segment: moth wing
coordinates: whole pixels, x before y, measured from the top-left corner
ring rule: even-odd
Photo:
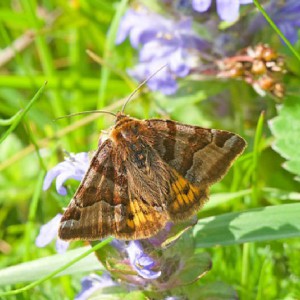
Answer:
[[[245,140],[238,135],[224,130],[208,129],[196,126],[187,125],[169,120],[152,119],[145,121],[148,127],[153,133],[155,137],[152,141],[152,146],[159,154],[164,161],[181,175],[193,184],[206,187],[214,183],[224,177],[233,162],[243,151],[246,145]]]
[[[164,218],[160,218],[159,213],[150,206],[140,201],[138,197],[134,195],[128,186],[126,169],[123,163],[118,158],[116,149],[110,140],[106,140],[99,148],[94,155],[91,161],[90,166],[74,196],[63,215],[59,229],[59,237],[64,240],[97,240],[112,235],[120,239],[136,239],[145,238],[153,235],[163,227],[166,221]]]
[[[170,189],[168,197],[166,197],[167,211],[170,219],[174,221],[179,221],[187,219],[196,214],[208,199],[208,187],[196,185],[192,183],[181,175],[174,169],[170,168]]]

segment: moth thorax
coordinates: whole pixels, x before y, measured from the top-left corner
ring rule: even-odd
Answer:
[[[111,134],[111,138],[117,143],[131,143],[129,144],[135,143],[138,139],[139,138],[140,124],[137,123],[139,122],[132,121],[124,124],[118,127],[116,127],[112,130]]]

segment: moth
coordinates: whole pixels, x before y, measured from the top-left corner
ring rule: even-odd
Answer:
[[[91,161],[87,172],[69,205],[63,215],[59,230],[59,237],[64,240],[97,240],[111,235],[119,239],[129,240],[149,238],[159,232],[169,220],[175,222],[186,220],[195,214],[208,199],[209,187],[224,177],[233,162],[243,151],[246,145],[245,140],[238,135],[224,130],[210,129],[188,125],[169,120],[155,119],[139,120],[126,115],[122,111],[116,114],[115,124],[108,133],[108,138],[100,144]]]

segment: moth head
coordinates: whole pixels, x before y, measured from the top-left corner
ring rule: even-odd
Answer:
[[[123,142],[132,143],[136,142],[140,135],[139,133],[141,129],[142,123],[138,120],[136,120],[127,116],[123,115],[119,120],[117,117],[117,121],[115,126],[111,132],[110,137],[116,142]]]

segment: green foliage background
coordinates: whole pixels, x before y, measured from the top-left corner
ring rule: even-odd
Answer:
[[[58,117],[87,110],[102,109],[117,111],[137,85],[124,71],[136,62],[136,55],[128,41],[117,47],[114,42],[120,18],[128,6],[127,1],[48,1],[20,0],[16,1],[3,1],[0,5],[0,46],[3,52],[18,38],[28,42],[22,51],[12,51],[12,57],[2,65],[0,79],[0,132],[1,136],[0,155],[0,227],[0,289],[5,291],[22,287],[25,282],[31,282],[45,276],[76,256],[74,251],[60,256],[55,253],[54,244],[42,249],[36,247],[35,240],[41,226],[61,211],[62,203],[67,203],[76,188],[77,182],[71,182],[68,197],[58,196],[53,186],[50,191],[43,192],[41,188],[45,172],[63,159],[63,149],[74,153],[95,149],[101,130],[109,127],[113,122],[112,117],[95,115],[52,121]],[[223,181],[212,187],[210,203],[198,214],[200,221],[193,231],[200,252],[203,248],[212,255],[213,269],[193,287],[201,290],[202,285],[222,281],[232,286],[242,299],[300,299],[300,262],[299,258],[300,242],[300,187],[296,177],[300,175],[300,146],[299,63],[274,34],[264,36],[262,42],[272,43],[281,52],[285,54],[294,72],[286,76],[287,95],[281,104],[277,104],[271,96],[260,97],[245,83],[238,81],[219,82],[215,80],[197,82],[187,79],[181,83],[180,91],[174,96],[168,97],[146,91],[128,105],[126,113],[138,118],[167,117],[186,123],[235,131],[248,141],[248,148]],[[69,276],[59,276],[45,281],[24,293],[9,298],[14,299],[73,299],[80,289],[80,279],[96,267],[91,257],[86,261],[79,261],[79,266],[64,271]],[[225,90],[228,97],[227,101],[231,111],[221,118],[217,109],[220,102],[215,100]],[[86,54],[88,48],[104,59],[100,66]],[[49,260],[30,262],[45,257]],[[77,248],[82,243],[76,242],[72,247]],[[14,265],[20,269],[5,269]],[[143,299],[141,295],[136,295],[137,299]],[[73,250],[82,253],[83,249]]]

